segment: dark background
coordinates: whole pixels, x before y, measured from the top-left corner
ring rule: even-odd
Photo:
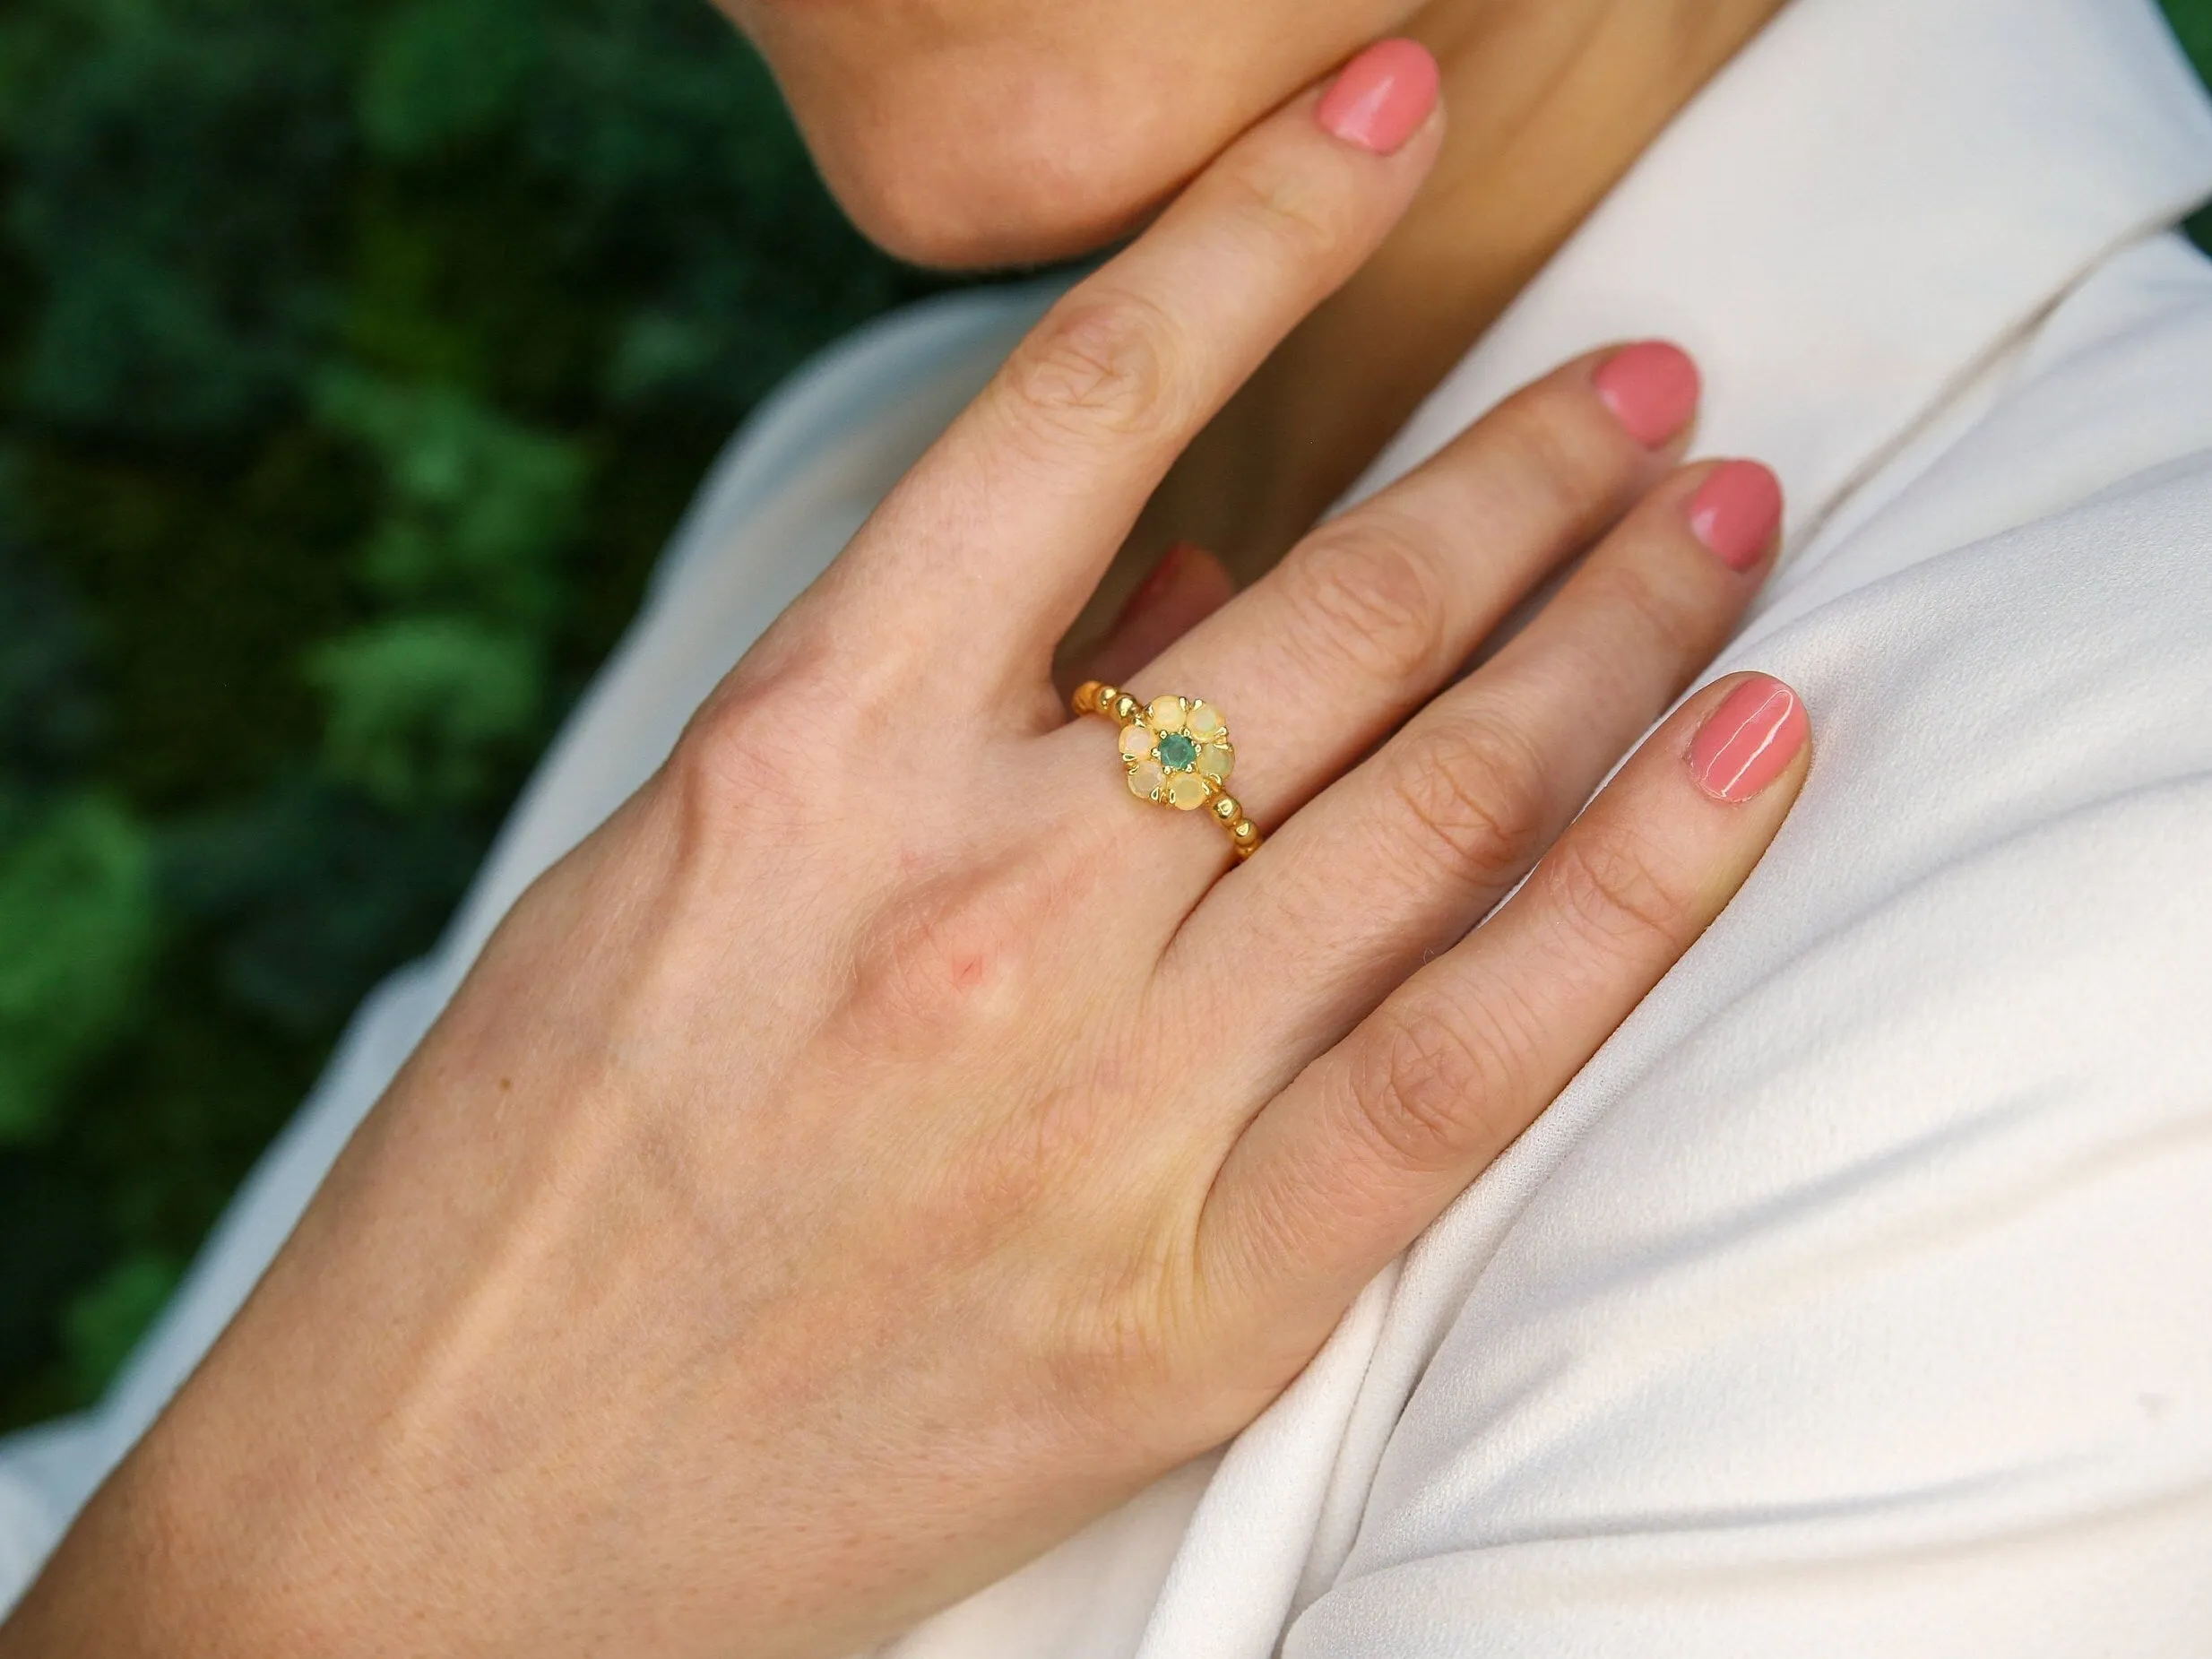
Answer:
[[[306,1093],[348,1013],[379,976],[431,944],[540,747],[625,625],[657,552],[718,447],[760,395],[809,353],[864,318],[938,285],[867,247],[822,194],[761,66],[704,0],[6,0],[0,14],[0,1429],[90,1403],[160,1303],[238,1179]],[[2167,0],[2185,45],[2212,66],[2212,0]]]

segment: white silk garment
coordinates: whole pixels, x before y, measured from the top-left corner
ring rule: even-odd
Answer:
[[[1402,473],[1516,385],[1604,341],[1665,334],[1690,348],[1707,376],[1698,450],[1768,459],[1792,503],[1783,567],[1714,672],[1759,667],[1798,686],[1814,715],[1816,758],[1802,802],[1740,898],[1537,1123],[1358,1303],[1307,1373],[1240,1439],[886,1651],[898,1659],[1392,1659],[1843,1655],[1898,1659],[2212,1656],[2212,267],[2166,228],[2212,191],[2212,113],[2147,0],[1795,0],[1679,119],[1394,442],[1361,488]],[[945,298],[866,331],[799,377],[730,448],[673,548],[644,612],[543,765],[441,950],[377,992],[106,1404],[0,1446],[0,1595],[12,1594],[239,1304],[338,1151],[519,891],[649,774],[702,695],[836,549],[1050,298],[1034,287]]]

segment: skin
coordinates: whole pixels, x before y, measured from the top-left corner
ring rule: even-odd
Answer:
[[[1233,599],[1201,555],[1125,612],[1101,648],[1149,689],[1233,687],[1238,797],[1271,840],[1239,866],[1216,826],[1131,801],[1102,722],[1066,720],[1052,660],[1179,458],[1387,238],[1446,149],[1440,112],[1387,157],[1322,132],[1308,91],[1234,138],[1128,248],[1071,293],[701,710],[654,780],[518,902],[439,1023],[368,1118],[241,1316],[85,1514],[0,1638],[0,1655],[468,1653],[806,1655],[849,1653],[988,1583],[1252,1419],[1298,1373],[1356,1292],[1536,1115],[1745,880],[1796,794],[1806,751],[1748,800],[1718,799],[1692,771],[1692,735],[1732,686],[1707,687],[1660,727],[1579,817],[1588,793],[1725,640],[1765,572],[1720,561],[1691,532],[1685,432],[1647,447],[1623,429],[1581,359],[1511,400],[1404,482],[1309,535]],[[1093,162],[1092,192],[993,197],[989,145],[903,158],[914,111],[858,32],[988,82],[1084,44],[1028,35],[1034,7],[808,4],[756,21],[802,108],[834,92],[866,118],[816,142],[860,212],[894,173],[1006,211],[1000,252],[1090,236],[1140,217],[1269,100],[1233,50],[1173,59],[1182,125]],[[1299,77],[1389,16],[1314,26],[1266,74]],[[1530,592],[1573,565],[1560,592],[1472,675],[1461,668]],[[1237,4],[1173,7],[1190,47],[1243,39]],[[1036,98],[1011,129],[1033,144],[1060,107]],[[808,29],[846,51],[796,52]]]
[[[1336,497],[1689,99],[1778,10],[1782,0],[1120,0],[1110,4],[1034,4],[1032,0],[721,0],[769,56],[830,186],[872,238],[920,264],[973,267],[1053,260],[1095,247],[1138,226],[1237,131],[1371,39],[1404,33],[1437,55],[1451,122],[1438,162],[1417,201],[1361,271],[1293,331],[1168,475],[1078,634],[1094,633],[1171,542],[1187,539],[1214,552],[1240,583],[1269,566]]]

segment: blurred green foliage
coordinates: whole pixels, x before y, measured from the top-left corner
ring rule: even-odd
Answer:
[[[934,285],[868,249],[824,196],[761,65],[703,0],[8,0],[0,10],[0,1427],[90,1401],[160,1305],[231,1188],[310,1084],[342,1021],[374,981],[434,939],[534,756],[628,618],[652,561],[720,445],[762,393],[808,354],[872,314]]]
[[[0,1427],[91,1400],[160,1306],[234,1184],[303,1095],[350,1009],[376,978],[432,941],[535,754],[627,619],[652,558],[722,439],[763,393],[813,349],[930,283],[861,244],[822,194],[762,67],[701,0],[9,0],[0,16]],[[2212,0],[2169,0],[2178,31],[2201,64],[2212,64]]]

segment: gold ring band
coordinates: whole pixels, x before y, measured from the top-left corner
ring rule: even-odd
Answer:
[[[1261,845],[1262,834],[1225,787],[1235,760],[1227,723],[1218,709],[1203,700],[1171,695],[1143,701],[1115,687],[1086,680],[1071,698],[1074,712],[1110,719],[1121,729],[1119,749],[1130,793],[1149,802],[1187,811],[1203,808],[1227,831],[1233,851],[1240,860]]]

